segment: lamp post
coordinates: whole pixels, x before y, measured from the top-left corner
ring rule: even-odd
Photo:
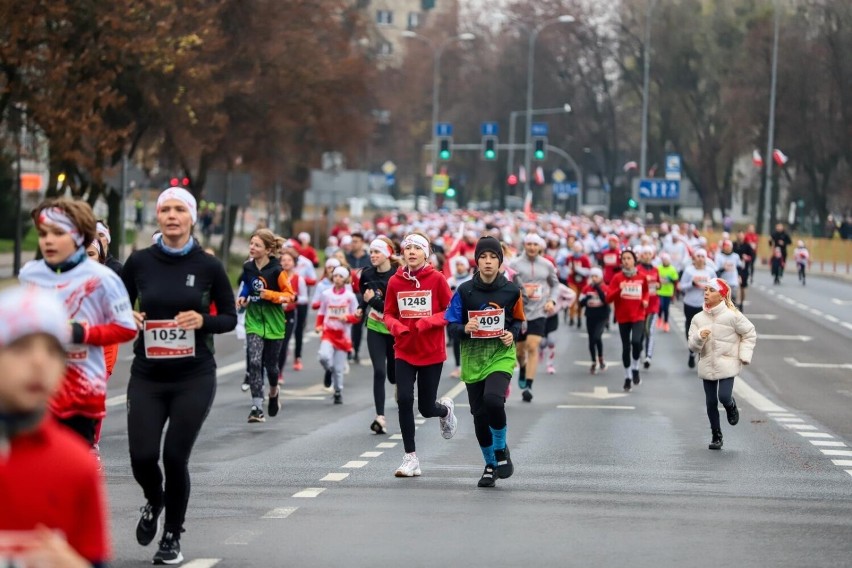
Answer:
[[[769,116],[767,148],[766,157],[766,170],[763,219],[762,228],[767,234],[771,234],[772,206],[772,176],[776,97],[778,48],[780,13],[777,2],[773,0],[774,22],[773,45],[771,69],[771,82]]]
[[[648,128],[650,67],[651,51],[650,45],[651,39],[651,24],[654,10],[658,0],[648,0],[648,6],[645,25],[644,52],[644,68],[643,75],[641,141],[640,160],[640,177],[647,175],[647,146]]]
[[[545,21],[536,26],[529,35],[527,80],[526,116],[525,153],[525,176],[524,185],[525,191],[529,196],[530,188],[530,174],[531,160],[530,145],[533,97],[533,78],[535,58],[535,43],[540,32],[547,27],[559,23],[570,23],[575,21],[574,17],[570,15],[562,15]]]
[[[459,41],[471,41],[477,38],[474,34],[467,32],[448,38],[436,47],[432,40],[422,35],[410,30],[405,30],[401,35],[406,38],[418,39],[426,43],[431,48],[433,55],[432,115],[431,122],[431,141],[432,151],[431,162],[432,176],[434,177],[437,172],[437,164],[438,152],[436,136],[436,127],[439,115],[439,98],[440,64],[441,57],[445,49],[450,45]],[[430,188],[429,196],[431,197],[433,193]]]

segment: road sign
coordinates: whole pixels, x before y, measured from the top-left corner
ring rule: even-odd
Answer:
[[[560,169],[557,168],[557,169],[552,172],[552,178],[553,182],[560,183],[564,182],[566,178],[566,174]]]
[[[387,176],[392,176],[397,170],[397,168],[393,161],[387,160],[381,167],[382,172]]]
[[[433,175],[432,185],[432,189],[434,193],[439,194],[444,194],[449,186],[449,175],[439,174],[434,176]]]
[[[394,173],[388,173],[390,174],[385,174],[385,185],[389,187],[395,185],[396,181],[396,178]]]
[[[678,200],[680,197],[680,181],[675,180],[655,179],[641,179],[639,183],[639,194],[640,198],[651,199]]]
[[[549,132],[549,128],[547,123],[532,123],[531,128],[531,136],[548,136]]]
[[[481,136],[497,136],[499,133],[499,126],[497,122],[482,122],[481,125]]]
[[[559,182],[553,184],[553,193],[556,198],[560,200],[568,199],[570,196],[578,194],[579,186],[577,182]]]
[[[440,136],[447,137],[452,136],[453,132],[453,127],[451,123],[437,123],[435,126],[435,135]]]
[[[666,155],[665,172],[665,176],[667,180],[671,180],[680,181],[681,179],[682,170],[681,155],[676,153],[671,153]]]

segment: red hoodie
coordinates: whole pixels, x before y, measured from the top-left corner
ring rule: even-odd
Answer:
[[[639,268],[643,270],[647,280],[649,291],[649,304],[647,310],[647,314],[654,314],[658,313],[660,305],[660,300],[657,292],[661,285],[660,275],[657,269],[652,265],[639,264]]]
[[[649,302],[649,291],[647,278],[643,270],[637,269],[636,274],[629,278],[622,272],[616,273],[608,285],[606,297],[607,303],[613,303],[615,310],[615,318],[618,323],[631,323],[644,321],[647,307]]]
[[[451,293],[445,277],[428,263],[420,271],[413,275],[404,267],[400,267],[388,282],[385,296],[384,323],[395,339],[395,357],[412,365],[423,366],[444,362],[446,358],[446,344],[444,330],[445,323],[444,314],[451,300]],[[431,295],[431,303],[426,301]]]
[[[600,254],[601,262],[603,269],[603,280],[607,285],[611,284],[613,278],[616,273],[616,269],[620,267],[621,261],[621,250],[618,248],[611,248],[603,250]]]

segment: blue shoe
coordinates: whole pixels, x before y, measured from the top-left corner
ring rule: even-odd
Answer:
[[[521,379],[519,376],[518,381],[518,387],[523,390],[527,388],[528,384],[528,383],[527,379]]]

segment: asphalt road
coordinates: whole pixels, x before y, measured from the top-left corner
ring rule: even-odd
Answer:
[[[182,547],[190,568],[237,566],[353,567],[386,565],[425,566],[848,566],[852,561],[852,374],[849,367],[806,366],[852,364],[852,284],[813,277],[803,289],[790,278],[775,288],[766,274],[759,273],[745,313],[753,315],[760,336],[754,361],[736,385],[742,420],[735,428],[723,423],[726,444],[720,453],[706,449],[710,438],[701,383],[687,366],[685,340],[677,320],[670,334],[659,334],[654,362],[638,390],[621,397],[622,369],[613,363],[604,375],[589,375],[585,337],[576,329],[559,328],[556,376],[539,374],[533,403],[522,403],[515,387],[508,403],[509,441],[517,473],[491,490],[475,487],[483,466],[464,392],[446,369],[439,392],[456,394],[459,429],[452,441],[441,439],[436,419],[420,424],[416,438],[423,476],[412,480],[392,477],[403,454],[394,412],[392,389],[388,388],[390,436],[376,436],[367,429],[373,418],[370,366],[354,366],[346,379],[343,406],[334,406],[322,388],[314,338],[306,344],[305,371],[287,371],[283,413],[263,424],[246,424],[250,398],[238,388],[243,376],[241,344],[231,335],[218,338],[220,375],[217,399],[190,461],[194,484]],[[122,400],[129,364],[125,348],[111,384],[110,412],[101,445],[109,489],[116,567],[148,565],[155,550],[135,543],[134,528],[143,498],[130,473]],[[606,359],[614,363],[619,353],[617,334],[605,338]]]

